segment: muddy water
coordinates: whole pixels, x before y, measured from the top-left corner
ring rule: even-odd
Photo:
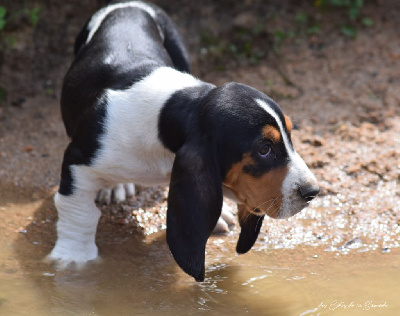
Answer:
[[[400,250],[396,247],[386,254],[379,251],[357,252],[342,252],[326,251],[326,247],[297,246],[293,249],[273,249],[261,240],[249,254],[237,256],[234,249],[237,238],[237,230],[228,236],[216,236],[211,238],[207,247],[207,266],[205,283],[197,283],[180,271],[169,254],[164,232],[145,237],[119,230],[117,225],[112,230],[106,225],[100,226],[97,240],[102,258],[99,262],[93,263],[81,271],[57,271],[50,265],[41,260],[49,252],[55,239],[54,224],[56,217],[51,198],[24,192],[22,196],[13,194],[0,202],[0,315],[195,315],[199,314],[246,315],[396,315],[400,307],[398,296],[400,288]]]

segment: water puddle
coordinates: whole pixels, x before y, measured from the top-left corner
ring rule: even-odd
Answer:
[[[97,240],[102,258],[81,271],[58,271],[41,260],[50,251],[55,239],[54,224],[56,217],[51,198],[33,197],[25,192],[26,198],[12,196],[0,202],[0,315],[195,315],[208,313],[224,315],[340,315],[395,315],[400,308],[398,293],[400,286],[400,249],[395,247],[390,252],[374,251],[359,252],[355,251],[344,252],[337,248],[328,252],[325,245],[299,245],[291,249],[277,249],[261,239],[253,250],[239,257],[234,250],[238,232],[233,232],[230,236],[212,236],[207,246],[207,266],[205,283],[197,283],[179,270],[168,251],[164,232],[145,236],[104,223],[100,225]],[[355,247],[362,242],[355,240],[347,248]]]

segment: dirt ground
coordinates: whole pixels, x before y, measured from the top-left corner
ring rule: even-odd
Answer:
[[[215,1],[207,0],[199,7],[189,0],[157,1],[173,17],[186,39],[192,58],[194,74],[203,80],[219,85],[227,81],[236,81],[250,85],[273,97],[296,124],[292,137],[296,149],[317,176],[321,187],[321,195],[306,210],[289,220],[279,221],[267,219],[263,226],[257,247],[290,248],[300,244],[325,246],[327,251],[348,252],[378,251],[386,253],[395,247],[400,247],[400,87],[400,3],[395,0],[368,2],[362,13],[374,21],[371,27],[357,26],[358,34],[354,39],[341,35],[336,22],[344,17],[342,12],[316,13],[309,1]],[[99,7],[100,3],[94,0],[61,2],[53,0],[42,1],[42,14],[35,29],[22,19],[6,31],[16,39],[15,47],[2,53],[0,68],[0,84],[7,92],[7,98],[0,106],[0,210],[7,211],[11,205],[21,205],[37,201],[43,204],[33,216],[26,217],[27,212],[0,212],[0,230],[11,235],[18,232],[47,241],[43,253],[48,251],[55,239],[54,225],[56,214],[51,198],[57,188],[62,156],[67,142],[59,111],[59,98],[62,79],[72,60],[74,38],[88,17]],[[104,214],[98,227],[102,231],[117,231],[121,234],[147,234],[165,228],[166,188],[140,188],[134,198],[120,205],[101,206]],[[323,27],[319,34],[307,35],[306,26],[296,23],[297,12],[304,12]],[[277,36],[281,30],[295,30],[295,34],[281,42]],[[4,1],[10,8],[20,5],[21,1]],[[237,236],[238,228],[230,234]],[[241,51],[242,46],[250,48]]]

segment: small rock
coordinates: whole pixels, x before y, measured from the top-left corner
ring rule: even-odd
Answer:
[[[318,136],[313,136],[315,137],[307,137],[302,139],[302,143],[304,143],[309,144],[315,147],[320,147],[325,145],[325,140],[322,138]]]
[[[313,145],[315,147],[320,147],[325,145],[325,140],[320,137],[315,137],[311,143],[311,145]]]
[[[323,168],[324,166],[324,165],[328,164],[328,163],[318,159],[316,160],[314,160],[311,164],[312,167],[315,168]]]
[[[124,225],[128,224],[129,222],[130,221],[126,218],[121,218],[123,219],[119,219],[117,222],[116,220],[117,224]]]
[[[356,249],[361,247],[362,245],[362,240],[360,238],[356,237],[344,243],[340,248],[341,250],[352,249]]]
[[[348,174],[354,174],[360,171],[362,167],[360,163],[357,163],[357,164],[350,166],[349,166],[346,168],[345,169]]]
[[[29,145],[25,147],[24,151],[27,152],[32,152],[34,148],[33,147],[32,145]]]

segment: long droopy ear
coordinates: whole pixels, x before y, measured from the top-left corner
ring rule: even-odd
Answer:
[[[206,243],[220,216],[222,205],[222,191],[221,172],[218,167],[216,151],[209,141],[204,138],[183,145],[177,152],[172,171],[168,200],[167,223],[167,242],[174,259],[183,270],[198,281],[203,281],[205,274],[205,251]]]
[[[264,216],[258,216],[247,211],[244,205],[238,205],[238,211],[239,223],[241,227],[241,231],[236,248],[237,253],[243,254],[249,251],[252,247],[257,239],[263,222]]]

